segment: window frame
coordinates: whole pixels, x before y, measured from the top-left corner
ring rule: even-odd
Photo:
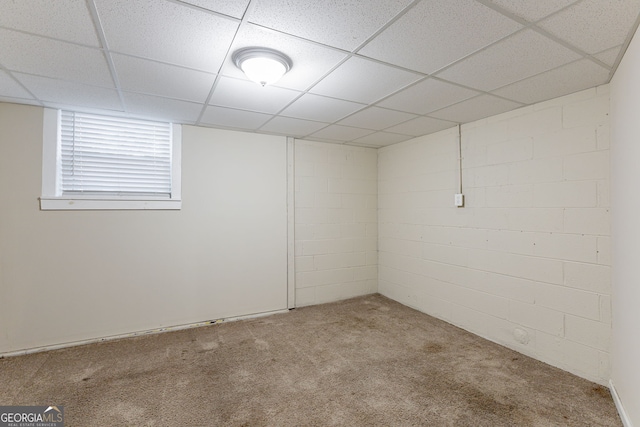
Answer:
[[[59,166],[60,162],[60,139],[61,111],[57,109],[44,108],[43,121],[42,190],[41,188],[40,210],[181,210],[181,162],[182,128],[180,124],[172,124],[172,143],[171,171],[172,187],[170,197],[133,195],[93,194],[89,195],[75,194],[62,194],[62,174]]]

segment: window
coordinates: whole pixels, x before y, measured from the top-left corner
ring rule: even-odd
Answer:
[[[168,123],[67,111],[45,109],[44,122],[43,171],[41,209],[46,210],[103,209],[180,209],[180,170],[181,126]]]

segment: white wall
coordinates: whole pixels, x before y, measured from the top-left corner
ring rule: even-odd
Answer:
[[[462,126],[463,184],[467,207],[455,209],[452,198],[458,187],[457,128],[379,149],[379,291],[385,295],[494,341],[599,383],[606,384],[610,374],[609,359],[611,326],[609,208],[609,102],[608,85],[531,106]]]
[[[612,186],[612,197],[613,219],[612,225],[613,281],[613,333],[612,346],[613,360],[612,381],[629,418],[635,426],[640,426],[640,245],[640,199],[637,193],[637,188],[640,181],[640,39],[637,33],[611,81]]]
[[[284,309],[287,304],[287,165],[286,138],[185,126],[183,130],[182,211],[40,211],[37,206],[41,188],[42,131],[43,109],[36,107],[0,103],[0,317],[0,353],[221,318]]]
[[[295,144],[295,234],[296,305],[301,306],[326,302],[377,292],[377,153],[376,149],[297,140]]]

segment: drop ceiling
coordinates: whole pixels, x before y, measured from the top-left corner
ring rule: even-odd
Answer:
[[[196,125],[282,135],[327,142],[380,147],[609,82],[638,24],[640,0],[244,0],[0,0],[0,101],[149,118]],[[263,87],[247,80],[231,61],[232,52],[251,45],[277,49],[291,57],[294,67],[276,85]]]

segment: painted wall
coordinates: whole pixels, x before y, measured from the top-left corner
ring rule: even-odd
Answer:
[[[295,232],[296,305],[301,306],[327,302],[377,292],[377,149],[297,140],[295,148]]]
[[[640,79],[640,39],[637,33],[630,45],[611,82],[612,185],[613,299],[613,328],[612,347],[613,359],[612,382],[618,394],[630,421],[636,426],[640,426],[640,232],[640,200],[635,191],[640,180]]]
[[[42,108],[0,103],[0,315],[0,353],[227,317],[284,309],[287,303],[287,165],[286,138],[183,126],[182,186],[183,208],[179,211],[39,211],[38,204],[41,188],[42,138]]]
[[[511,348],[599,383],[607,384],[610,372],[611,312],[609,198],[609,101],[608,85],[538,104],[462,126],[463,190],[466,197],[466,208],[454,208],[453,197],[459,186],[457,128],[379,149],[379,289],[380,293]]]

